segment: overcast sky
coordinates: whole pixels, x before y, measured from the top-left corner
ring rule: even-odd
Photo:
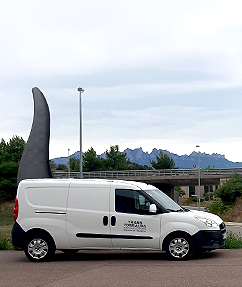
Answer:
[[[112,145],[118,144],[122,152],[126,148],[142,148],[150,153],[153,148],[168,150],[179,155],[192,153],[199,144],[201,152],[224,154],[228,160],[242,161],[242,1],[204,0],[200,1],[188,0],[114,0],[70,0],[66,1],[44,0],[7,0],[0,3],[0,137],[7,141],[14,135],[22,136],[27,142],[32,123],[33,111],[32,87],[37,87],[44,93],[50,108],[51,120],[50,158],[67,156],[69,148],[71,154],[79,149],[79,94],[76,89],[80,86],[86,90],[82,95],[83,127],[83,151],[93,147],[99,155]]]

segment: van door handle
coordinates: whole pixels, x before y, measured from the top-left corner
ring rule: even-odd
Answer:
[[[106,226],[108,225],[108,216],[104,216],[103,219],[103,225]]]
[[[111,225],[114,226],[116,225],[116,218],[117,217],[113,216],[111,218]]]

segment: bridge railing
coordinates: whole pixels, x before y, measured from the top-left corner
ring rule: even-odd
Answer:
[[[83,178],[86,179],[123,179],[134,178],[132,179],[144,177],[146,178],[153,177],[188,176],[198,176],[198,168],[193,169],[173,169],[151,170],[137,170],[105,171],[83,172]],[[242,168],[223,168],[221,169],[200,169],[201,176],[213,176],[217,175],[222,177],[223,176],[227,177],[235,173],[242,174]],[[54,175],[57,178],[69,178],[69,172],[56,171]],[[70,172],[70,178],[79,178],[79,172]]]

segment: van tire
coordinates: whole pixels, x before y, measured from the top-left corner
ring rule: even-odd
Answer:
[[[169,259],[174,260],[180,261],[190,259],[194,252],[194,244],[192,239],[190,236],[186,234],[181,232],[182,233],[176,233],[169,236],[166,241],[165,251]]]
[[[30,261],[37,262],[50,261],[50,260],[53,256],[55,252],[55,246],[53,241],[51,237],[45,234],[37,233],[36,234],[32,234],[25,242],[24,247],[24,251],[26,256]]]

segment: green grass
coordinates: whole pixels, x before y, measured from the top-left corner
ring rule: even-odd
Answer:
[[[242,248],[242,239],[240,235],[239,233],[239,235],[231,232],[227,232],[227,236],[225,242],[225,244],[223,248],[226,249],[238,249]]]
[[[14,249],[11,242],[11,232],[13,224],[14,223],[13,216],[14,202],[5,202],[0,205],[0,250],[5,250]]]
[[[11,236],[7,234],[5,234],[1,232],[0,233],[0,250],[9,250],[14,249],[11,242]]]
[[[5,202],[0,205],[0,226],[12,226],[14,222],[14,202]]]

